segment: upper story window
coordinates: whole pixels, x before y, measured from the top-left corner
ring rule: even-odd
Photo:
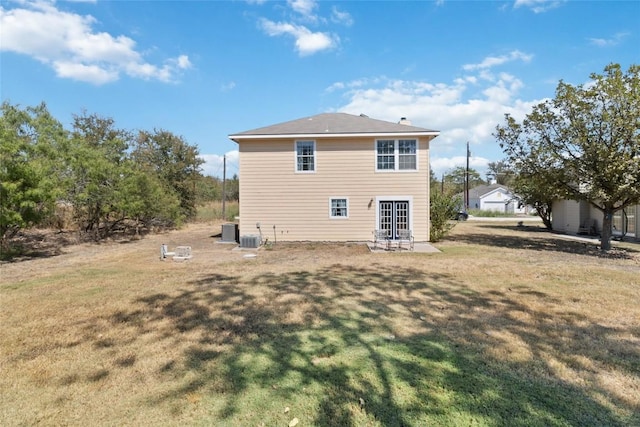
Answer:
[[[377,140],[377,170],[394,170],[395,168],[395,140]]]
[[[301,172],[315,172],[315,141],[296,141],[296,171]]]
[[[398,140],[398,165],[400,170],[417,170],[417,153],[416,140]]]
[[[389,170],[417,170],[417,140],[413,139],[402,139],[400,140],[376,140],[376,147],[377,156],[376,163],[376,170],[380,171]]]

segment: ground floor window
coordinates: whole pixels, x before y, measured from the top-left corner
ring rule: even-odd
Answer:
[[[348,198],[330,198],[330,218],[348,218]]]

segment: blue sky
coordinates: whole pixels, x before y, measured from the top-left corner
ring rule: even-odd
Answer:
[[[558,0],[472,1],[325,1],[303,0],[277,1],[100,1],[0,0],[0,92],[2,100],[28,107],[45,101],[53,115],[67,126],[84,110],[114,119],[118,127],[131,130],[165,129],[183,137],[197,147],[205,160],[204,173],[222,176],[221,157],[227,154],[229,173],[237,173],[237,147],[227,135],[324,112],[346,112],[394,122],[405,116],[415,125],[442,132],[431,144],[431,165],[438,176],[465,162],[465,142],[471,143],[471,165],[483,174],[487,163],[504,157],[492,134],[507,112],[520,119],[536,104],[553,96],[559,79],[572,84],[586,83],[591,72],[601,73],[608,63],[620,63],[624,69],[640,62],[640,1],[562,1]]]

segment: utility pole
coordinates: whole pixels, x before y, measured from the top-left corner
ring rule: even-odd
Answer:
[[[467,140],[466,147],[466,162],[465,183],[465,207],[467,212],[469,209],[469,202],[470,204],[469,195],[469,160],[470,156],[469,143]]]
[[[226,219],[226,193],[225,189],[226,181],[226,155],[224,155],[223,160],[223,171],[222,192],[222,214],[223,220]]]

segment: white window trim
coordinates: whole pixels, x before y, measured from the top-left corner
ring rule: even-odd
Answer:
[[[329,208],[329,218],[332,219],[340,220],[345,219],[349,219],[350,212],[349,203],[349,197],[333,196],[329,198],[328,204]],[[346,211],[347,215],[345,216],[333,216],[332,213],[332,201],[334,201],[335,200],[345,200],[346,202]]]
[[[375,170],[376,172],[387,173],[414,173],[419,171],[419,146],[420,140],[417,138],[401,138],[393,139],[379,138],[374,141],[374,148]],[[399,161],[400,156],[399,149],[399,140],[411,140],[415,141],[416,145],[416,151],[415,155],[416,159],[416,165],[415,169],[399,169]],[[390,141],[392,140],[394,141],[394,169],[378,169],[378,141]]]
[[[301,139],[294,141],[294,172],[300,174],[309,174],[316,173],[318,166],[317,160],[317,156],[316,141],[314,140],[307,140]],[[298,162],[297,147],[299,142],[311,142],[313,145],[313,149],[314,169],[306,171],[304,170],[298,170]]]

